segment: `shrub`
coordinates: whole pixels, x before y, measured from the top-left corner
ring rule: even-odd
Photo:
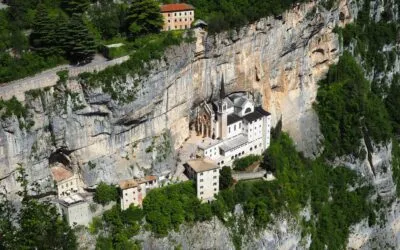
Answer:
[[[197,220],[206,220],[210,218],[210,210],[202,205],[200,203],[196,196],[196,192],[194,184],[191,182],[186,182],[152,190],[149,192],[143,202],[143,211],[146,217],[146,220],[151,230],[159,236],[163,236],[167,235],[169,230],[178,229],[179,225],[184,222],[189,222]]]
[[[112,201],[116,201],[118,198],[118,192],[116,187],[112,185],[107,185],[106,183],[102,182],[97,186],[96,191],[94,196],[94,200],[98,203],[99,203],[103,205],[107,204]]]
[[[242,158],[236,159],[233,163],[234,170],[241,171],[245,170],[248,167],[254,163],[260,160],[261,158],[260,156],[256,155],[249,155],[247,156]]]
[[[350,54],[346,52],[341,56],[337,65],[331,67],[326,78],[319,83],[320,87],[317,94],[317,102],[315,106],[321,126],[321,131],[324,136],[325,155],[330,158],[350,154],[360,158],[361,137],[371,137],[377,143],[386,142],[390,139],[391,131],[391,126],[388,121],[388,115],[382,100],[370,91],[370,84],[365,78],[361,68]]]
[[[226,189],[232,186],[233,184],[232,172],[230,167],[224,166],[221,170],[220,172],[219,181],[220,190]]]

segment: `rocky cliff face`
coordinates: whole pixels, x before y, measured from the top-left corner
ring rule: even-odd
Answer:
[[[214,98],[218,95],[219,85],[223,75],[227,92],[244,91],[253,91],[261,94],[261,101],[265,109],[271,112],[273,124],[282,119],[284,130],[289,132],[299,149],[312,158],[319,153],[320,132],[318,118],[312,107],[317,93],[317,83],[326,73],[330,65],[337,61],[341,51],[339,37],[333,32],[334,26],[341,26],[353,21],[358,11],[357,3],[350,0],[340,0],[336,9],[329,11],[325,10],[318,1],[297,5],[281,16],[267,18],[243,28],[215,35],[209,35],[201,30],[196,30],[197,42],[193,44],[185,44],[168,49],[163,60],[152,62],[153,70],[145,77],[129,77],[120,83],[137,91],[135,100],[127,104],[119,104],[99,89],[90,89],[74,78],[45,89],[26,93],[25,99],[29,112],[28,118],[36,123],[27,131],[14,116],[0,122],[0,183],[11,193],[18,191],[19,187],[15,179],[16,168],[20,165],[26,166],[29,182],[39,182],[43,192],[55,190],[50,171],[51,165],[62,164],[82,174],[86,186],[92,186],[102,181],[114,183],[121,179],[137,177],[152,173],[161,174],[174,171],[178,164],[174,152],[189,135],[190,110],[202,101]],[[139,236],[145,249],[176,245],[229,249],[233,248],[232,237],[224,226],[218,221],[200,224],[193,227],[183,226],[180,231],[164,239],[155,239],[145,233]],[[248,239],[245,245],[250,249],[281,249],[306,248],[308,240],[302,242],[301,231],[293,222],[282,219],[269,229]],[[393,197],[394,185],[390,176],[390,145],[371,152],[373,165],[370,161],[359,162],[348,159],[337,159],[367,176],[378,187],[378,192],[389,199]],[[356,225],[350,243],[359,242],[354,247],[369,246],[368,240],[388,232],[400,239],[398,222],[399,206],[395,202],[383,212],[391,223],[386,224],[385,230],[371,229],[364,224]],[[216,232],[210,239],[207,232]]]
[[[11,118],[1,123],[0,136],[0,160],[1,166],[0,179],[7,189],[13,191],[18,190],[13,175],[18,164],[26,165],[30,181],[38,181],[46,191],[53,187],[49,169],[52,164],[61,163],[82,174],[86,184],[90,186],[102,181],[114,183],[121,179],[153,172],[159,173],[174,170],[176,164],[171,156],[173,151],[167,148],[161,149],[157,146],[168,140],[171,148],[177,148],[189,134],[190,109],[203,100],[216,97],[222,75],[228,92],[248,90],[261,93],[263,106],[273,114],[273,123],[282,118],[284,129],[288,131],[297,143],[298,148],[310,156],[318,153],[317,143],[320,137],[317,117],[311,106],[316,97],[317,83],[325,74],[330,64],[336,62],[340,51],[338,38],[331,30],[336,26],[351,21],[353,17],[351,4],[341,0],[339,7],[333,11],[327,11],[314,2],[295,6],[292,10],[277,18],[267,18],[241,29],[210,36],[203,31],[196,29],[197,43],[190,45],[186,44],[169,49],[164,60],[153,63],[153,69],[147,77],[128,79],[120,84],[131,86],[138,82],[136,100],[126,105],[120,105],[98,89],[88,89],[73,78],[64,83],[25,96],[30,115],[35,124],[30,130],[21,129],[16,118]]]

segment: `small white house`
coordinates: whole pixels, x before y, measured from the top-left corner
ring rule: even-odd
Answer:
[[[82,193],[84,190],[83,191],[84,184],[79,175],[79,174],[73,172],[61,166],[55,166],[57,167],[52,167],[51,170],[53,177],[55,183],[56,181],[58,198],[61,198],[69,196],[72,194],[78,193]]]
[[[186,172],[189,178],[193,179],[196,183],[197,196],[200,200],[205,201],[212,201],[215,195],[219,193],[219,169],[220,167],[210,160],[204,159],[198,159],[192,160],[187,162],[186,167]]]
[[[91,219],[91,214],[89,208],[89,204],[88,202],[82,195],[78,194],[74,194],[63,198],[59,200],[60,207],[63,215],[65,216],[68,222],[71,227],[78,225],[88,226],[92,218]]]
[[[123,180],[119,184],[121,191],[121,210],[127,210],[131,204],[141,207],[144,197],[145,199],[146,194],[150,189],[155,188],[159,186],[156,176],[147,176],[140,179]]]

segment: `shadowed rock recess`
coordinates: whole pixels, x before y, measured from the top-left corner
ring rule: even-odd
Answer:
[[[0,182],[12,196],[20,189],[16,179],[18,166],[25,165],[29,183],[38,182],[43,193],[55,190],[49,167],[60,163],[81,174],[88,188],[101,182],[116,183],[121,179],[173,172],[178,164],[174,153],[189,136],[189,125],[192,108],[204,100],[209,100],[217,97],[220,83],[223,76],[227,94],[239,91],[251,91],[260,95],[264,109],[271,113],[273,126],[282,118],[283,130],[288,132],[295,142],[298,150],[303,151],[305,156],[314,158],[319,155],[321,136],[318,117],[312,106],[317,96],[317,82],[325,76],[330,66],[337,62],[342,51],[338,35],[332,31],[336,26],[343,27],[357,18],[358,7],[354,0],[341,0],[333,10],[325,10],[317,0],[297,5],[278,18],[269,17],[239,29],[208,36],[204,31],[195,30],[197,41],[191,44],[185,43],[167,49],[162,60],[151,62],[151,69],[146,76],[129,76],[115,83],[133,91],[136,95],[133,101],[126,103],[115,101],[100,88],[90,87],[74,76],[63,82],[55,82],[46,88],[34,90],[24,93],[28,114],[25,118],[10,117],[0,121]],[[218,219],[192,226],[182,225],[178,232],[171,232],[167,238],[156,239],[149,233],[141,233],[137,238],[143,241],[143,249],[168,249],[180,244],[184,249],[234,249],[228,230]],[[244,249],[303,249],[310,245],[310,238],[302,239],[300,226],[289,218],[280,218],[271,227],[250,239],[244,238]],[[370,178],[382,196],[393,197],[395,188],[392,180],[391,161],[391,145],[379,147],[371,156],[376,173],[372,174],[369,160],[361,162],[345,158],[336,160]],[[367,242],[371,235],[390,234],[396,246],[400,239],[400,206],[395,201],[388,210],[388,223],[381,228],[369,228],[367,222],[356,225],[349,241],[350,247],[359,248],[369,248]],[[34,125],[28,129],[24,124],[33,121]]]

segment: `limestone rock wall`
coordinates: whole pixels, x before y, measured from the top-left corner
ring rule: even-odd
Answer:
[[[43,192],[54,190],[54,184],[50,172],[50,166],[57,162],[81,173],[87,186],[93,186],[102,181],[114,183],[121,179],[139,177],[148,174],[161,174],[174,171],[177,165],[173,152],[189,136],[189,125],[192,107],[203,101],[218,97],[219,83],[224,76],[226,92],[231,93],[237,91],[253,91],[261,94],[261,101],[265,109],[271,112],[274,125],[281,118],[284,130],[289,132],[299,150],[312,157],[319,154],[318,144],[321,138],[318,118],[312,107],[317,93],[317,83],[326,73],[330,65],[336,62],[342,50],[338,36],[333,32],[334,26],[341,26],[353,21],[359,11],[356,2],[351,0],[340,0],[337,7],[330,11],[325,10],[318,1],[312,1],[296,6],[279,17],[266,18],[237,30],[211,35],[196,29],[197,43],[185,44],[168,49],[163,59],[152,63],[153,68],[146,77],[129,77],[118,83],[137,90],[136,99],[128,104],[120,104],[99,89],[93,89],[83,85],[73,77],[64,84],[52,85],[35,95],[29,94],[23,98],[29,109],[29,118],[36,124],[27,131],[15,117],[0,121],[0,183],[12,194],[19,190],[15,175],[18,165],[25,166],[29,181],[40,183]],[[178,245],[216,248],[232,250],[233,246],[228,230],[218,220],[210,223],[201,223],[192,228],[184,225],[178,233],[173,232],[165,239],[155,239],[145,233],[141,235],[145,249],[155,249],[155,245],[162,246]],[[301,231],[284,218],[277,225],[248,240],[243,247],[250,249],[283,249],[306,248],[310,241],[301,242]],[[390,165],[390,145],[373,151],[373,162],[378,174],[374,177],[371,173],[369,162],[354,162],[345,158],[345,163],[369,176],[380,192],[390,197],[394,189],[390,170],[385,172],[385,166]],[[398,235],[398,206],[394,203],[393,208],[386,213],[392,224],[386,224],[393,234]],[[357,224],[352,238],[361,235],[370,238],[382,231],[375,230]],[[208,238],[208,232],[212,232],[212,237]]]
[[[172,148],[178,148],[189,134],[190,109],[203,100],[216,97],[222,76],[224,76],[227,92],[248,90],[261,93],[263,106],[273,114],[272,119],[275,124],[282,117],[284,127],[296,141],[298,148],[310,156],[318,153],[317,144],[320,137],[317,116],[311,107],[317,92],[317,81],[322,78],[331,64],[337,61],[340,51],[338,37],[331,30],[337,25],[342,25],[352,20],[352,11],[348,2],[343,0],[335,11],[327,11],[314,1],[299,5],[277,18],[271,17],[239,29],[215,35],[207,35],[204,31],[196,30],[198,41],[194,44],[184,44],[169,49],[162,61],[152,62],[153,68],[147,77],[128,77],[122,84],[133,86],[134,82],[139,82],[136,98],[133,102],[123,105],[111,100],[110,96],[97,89],[89,89],[72,78],[65,83],[47,88],[38,96],[25,95],[25,101],[29,108],[30,117],[36,124],[29,130],[21,129],[15,117],[1,122],[0,131],[0,181],[10,192],[18,189],[12,174],[19,164],[26,166],[30,180],[39,182],[45,190],[53,187],[49,167],[53,162],[62,161],[70,168],[81,171],[86,185],[91,186],[103,181],[114,183],[121,179],[153,172],[160,173],[174,170],[173,149],[168,157],[160,159],[155,152],[147,150],[162,133],[168,133]]]

